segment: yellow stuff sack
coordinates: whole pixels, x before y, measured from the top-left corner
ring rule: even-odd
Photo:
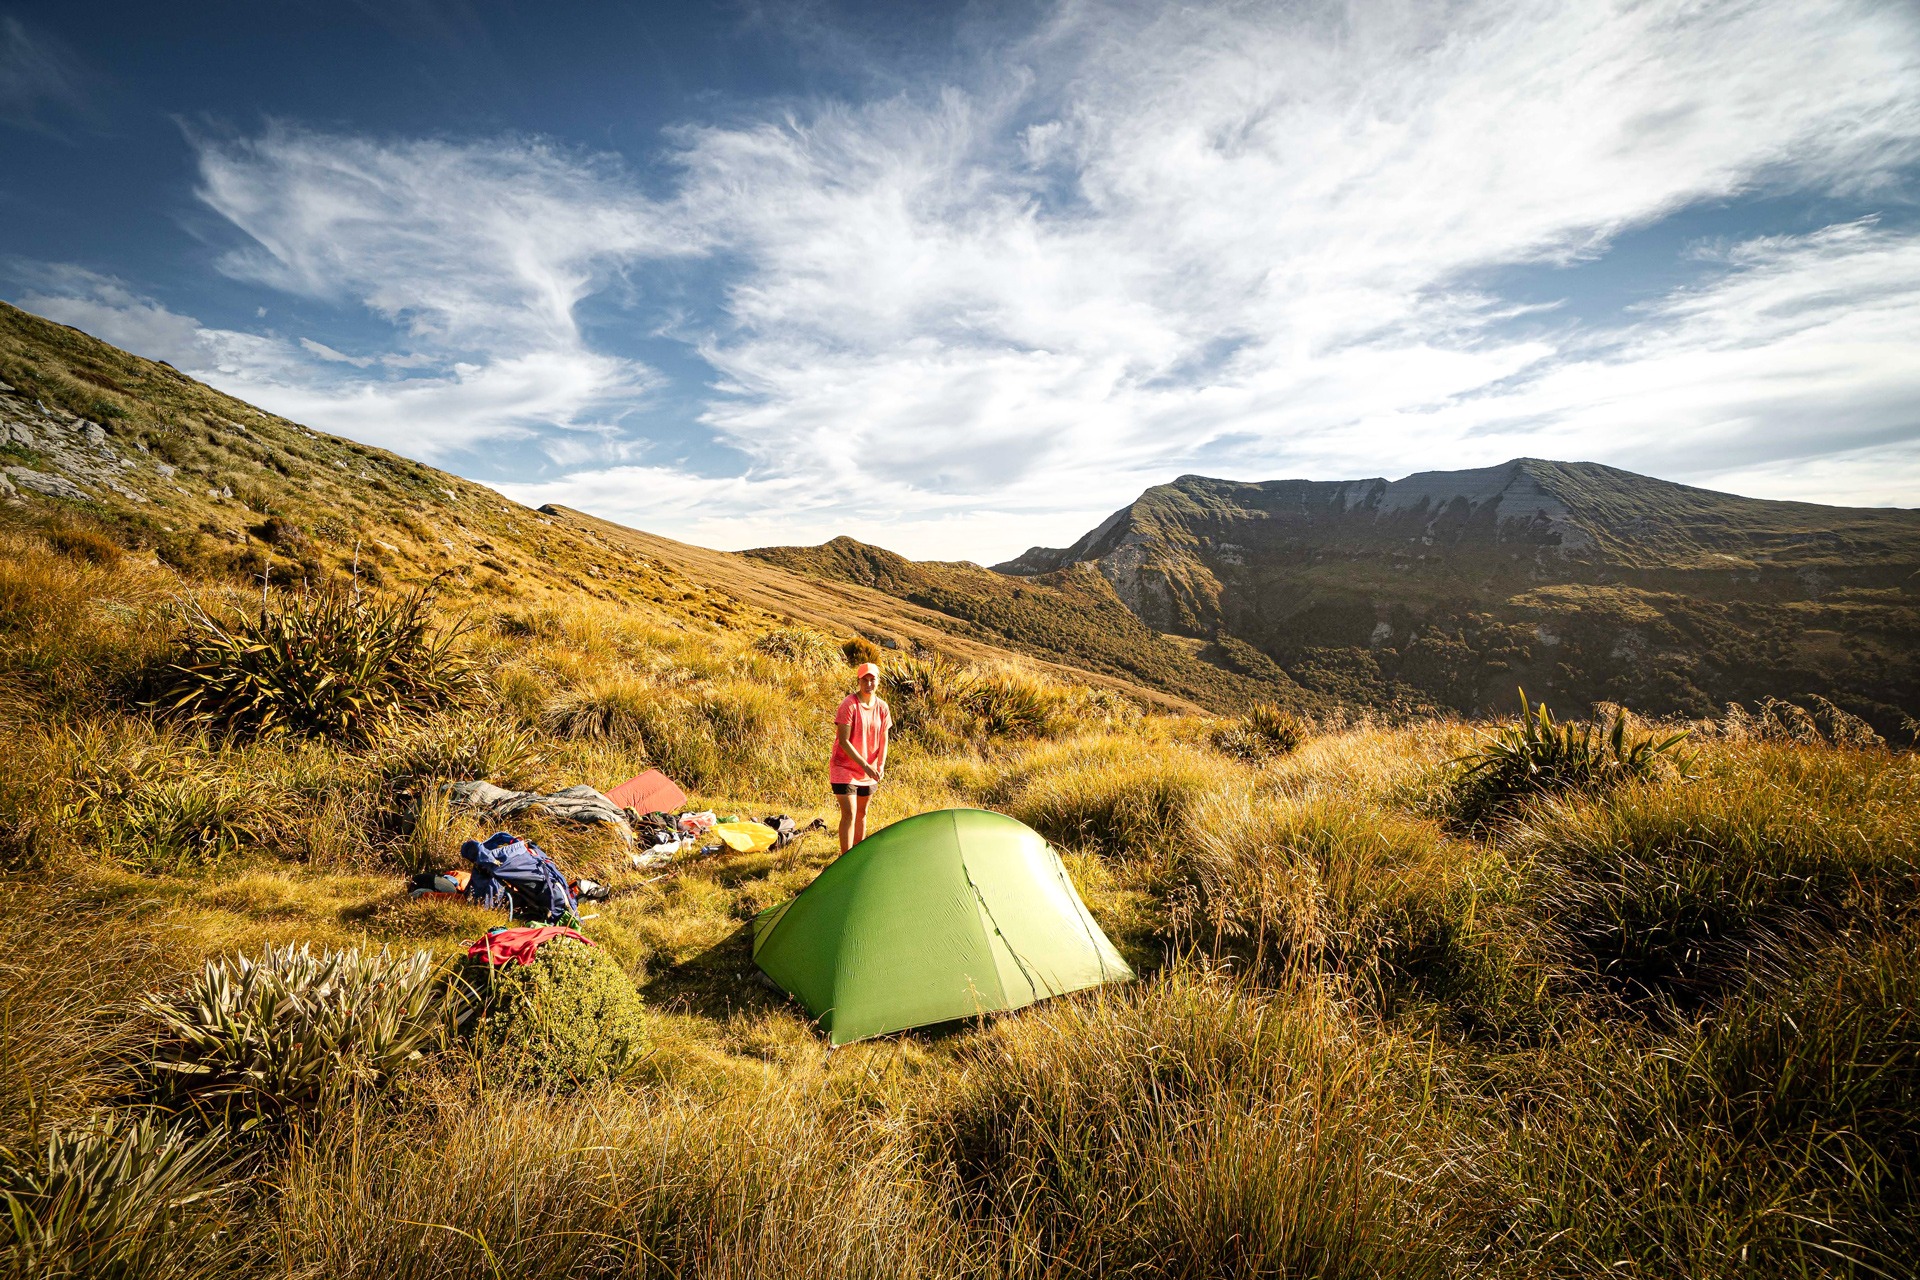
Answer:
[[[778,834],[770,827],[758,822],[741,821],[737,822],[720,823],[711,828],[711,833],[730,849],[736,852],[749,852],[765,850],[775,843]]]

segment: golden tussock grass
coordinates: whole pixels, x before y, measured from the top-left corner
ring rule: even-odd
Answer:
[[[444,961],[497,919],[466,905],[410,903],[402,873],[451,863],[458,841],[506,824],[616,891],[585,924],[646,998],[648,1054],[628,1077],[567,1097],[505,1088],[456,1047],[337,1114],[233,1144],[238,1179],[166,1212],[229,1243],[228,1275],[1468,1276],[1894,1275],[1919,1246],[1920,1037],[1914,1014],[1920,971],[1920,768],[1911,754],[1776,742],[1703,741],[1689,771],[1599,793],[1533,797],[1487,831],[1468,835],[1439,821],[1472,725],[1330,728],[1263,762],[1234,759],[1212,747],[1218,721],[1147,715],[1012,669],[995,672],[1001,705],[900,734],[873,824],[952,804],[1002,808],[1055,839],[1091,910],[1143,976],[988,1022],[827,1051],[797,1008],[755,981],[746,936],[752,915],[802,889],[835,852],[829,835],[779,852],[690,858],[668,870],[632,871],[616,838],[533,814],[499,825],[448,806],[437,784],[461,776],[526,787],[608,786],[652,763],[722,814],[831,816],[820,778],[845,673],[812,644],[604,604],[526,604],[463,642],[484,683],[471,703],[389,725],[366,744],[225,738],[184,728],[139,707],[137,675],[169,649],[168,594],[244,599],[178,579],[134,553],[97,562],[16,530],[0,558],[0,727],[13,747],[1,776],[0,1192],[25,1185],[43,1139],[139,1102],[144,1029],[131,1004],[207,959],[283,942],[421,949]]]

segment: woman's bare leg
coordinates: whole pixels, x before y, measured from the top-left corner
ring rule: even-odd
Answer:
[[[841,853],[845,853],[859,837],[854,834],[856,826],[855,807],[856,796],[841,794],[835,797],[839,803],[840,815],[838,834]],[[864,827],[864,815],[865,797],[860,797],[859,802],[860,813],[859,824]]]
[[[866,820],[868,807],[871,795],[858,795],[854,797],[853,843],[857,844],[866,837]]]

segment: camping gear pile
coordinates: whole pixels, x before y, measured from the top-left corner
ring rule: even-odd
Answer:
[[[479,779],[447,784],[447,794],[453,803],[492,818],[511,817],[537,808],[557,818],[612,827],[630,842],[629,861],[636,870],[659,866],[691,851],[716,852],[722,849],[744,852],[783,847],[813,830],[825,830],[821,820],[802,830],[783,814],[752,822],[733,816],[723,817],[710,810],[680,813],[689,797],[659,770],[648,770],[603,793],[587,785],[571,786],[552,793],[510,790]]]
[[[603,794],[584,785],[549,794],[509,790],[484,782],[453,783],[447,790],[455,802],[490,815],[524,813],[537,805],[556,816],[616,826],[634,845],[627,857],[635,870],[659,866],[687,853],[749,852],[783,848],[826,825],[819,818],[803,829],[785,814],[754,821],[706,810],[679,814],[672,809],[687,802],[686,794],[657,770],[649,770]],[[467,840],[460,850],[470,869],[421,873],[413,877],[411,895],[416,900],[460,897],[484,907],[508,911],[513,919],[548,924],[578,920],[578,902],[606,900],[609,890],[590,880],[571,881],[538,844],[501,830],[483,842]],[[635,803],[668,806],[640,811]]]
[[[796,898],[763,911],[753,922],[752,955],[759,968],[807,1009],[836,1046],[896,1031],[1023,1007],[1040,999],[1132,978],[1134,974],[1086,909],[1057,854],[1039,834],[1007,815],[973,809],[951,809],[911,817],[869,836],[829,865]]]

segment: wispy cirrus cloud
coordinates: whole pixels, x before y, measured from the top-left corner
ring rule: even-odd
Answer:
[[[89,100],[84,87],[87,78],[80,60],[60,41],[9,16],[0,17],[0,124],[43,132],[55,132],[58,120],[91,114]]]
[[[1442,9],[1324,0],[1309,4],[1131,5],[1066,2],[949,66],[943,82],[861,101],[821,100],[682,126],[642,165],[529,138],[375,139],[275,126],[252,138],[196,139],[202,199],[245,237],[221,262],[232,277],[375,318],[387,338],[357,346],[311,335],[198,337],[227,387],[325,427],[430,454],[481,440],[537,439],[561,474],[501,487],[724,545],[854,532],[917,554],[1004,556],[1034,541],[1063,542],[1146,485],[1190,469],[1245,476],[1391,474],[1543,453],[1792,492],[1794,467],[1819,467],[1819,495],[1920,502],[1913,350],[1920,341],[1920,235],[1900,217],[1734,233],[1635,308],[1584,322],[1506,298],[1484,281],[1495,267],[1606,273],[1615,240],[1689,209],[1783,195],[1903,210],[1920,156],[1920,20],[1908,7],[1851,0],[1710,5],[1453,4]],[[699,372],[663,373],[610,337],[609,319],[697,356]],[[661,453],[662,395],[676,400],[711,456]],[[662,262],[698,265],[671,300],[650,295],[648,272]],[[93,291],[92,300],[160,333],[172,321]],[[765,518],[710,515],[700,496],[721,493]]]

